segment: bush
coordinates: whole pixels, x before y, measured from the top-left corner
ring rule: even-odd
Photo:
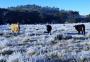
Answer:
[[[65,40],[72,39],[72,36],[64,35],[60,34],[56,36],[55,39],[56,40]]]
[[[10,55],[14,52],[11,50],[5,50],[1,52],[0,53],[0,54],[5,55]]]
[[[56,36],[55,39],[56,40],[62,40],[63,39],[63,35],[60,34]]]

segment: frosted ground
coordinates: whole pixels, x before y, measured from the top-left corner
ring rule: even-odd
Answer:
[[[73,26],[77,24],[53,24],[51,25],[53,29],[51,33],[51,35],[46,33],[45,34],[46,28],[46,26],[44,25],[20,25],[20,33],[18,34],[13,34],[10,30],[10,25],[6,24],[8,25],[0,25],[0,62],[90,62],[90,23],[84,23],[86,27],[86,34],[85,36],[80,34],[79,36],[77,33],[77,32]],[[79,22],[78,24],[80,24]]]

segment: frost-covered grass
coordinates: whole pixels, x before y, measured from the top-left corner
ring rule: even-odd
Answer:
[[[89,25],[90,23],[84,23],[86,27],[86,33],[85,37],[84,35],[78,35],[76,30],[75,30],[73,26],[76,24],[52,24],[53,31],[52,29],[51,35],[46,33],[45,34],[46,28],[46,27],[47,26],[38,24],[36,25],[20,25],[20,33],[18,34],[12,33],[10,30],[10,25],[0,25],[0,62],[83,62],[87,61],[89,62],[90,60],[90,25]]]

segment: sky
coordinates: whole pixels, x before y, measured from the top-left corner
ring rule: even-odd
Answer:
[[[78,12],[82,15],[86,15],[90,14],[90,6],[89,8],[90,4],[90,0],[0,0],[0,8],[5,8],[12,7],[20,5],[24,5],[31,4],[29,5],[35,4],[41,6],[45,7],[43,6],[55,7],[60,8],[60,10],[65,10],[63,9],[67,10],[80,11]]]

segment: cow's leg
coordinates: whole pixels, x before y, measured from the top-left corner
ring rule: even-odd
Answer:
[[[84,34],[85,36],[85,32],[84,30]]]
[[[46,32],[51,35],[51,31]]]
[[[83,26],[82,33],[84,36],[85,34],[85,28]]]
[[[52,33],[50,32],[49,30],[48,34]]]
[[[84,31],[82,31],[82,34],[84,34]]]
[[[82,31],[82,34],[85,35],[85,31]]]
[[[51,31],[50,34],[51,36]]]
[[[83,29],[84,34],[85,36],[85,26]]]
[[[78,31],[78,34],[80,34],[80,31]]]

